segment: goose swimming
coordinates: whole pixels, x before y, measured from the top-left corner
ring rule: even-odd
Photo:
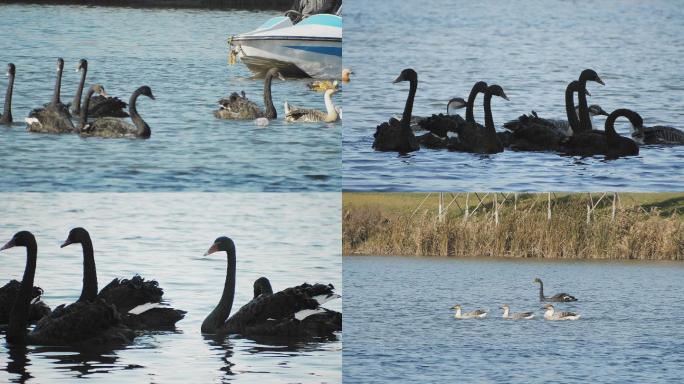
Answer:
[[[229,97],[219,100],[219,109],[214,112],[214,116],[221,119],[242,120],[251,120],[263,117],[270,119],[277,119],[277,113],[272,99],[271,88],[273,78],[276,77],[284,81],[284,77],[277,68],[271,68],[266,74],[264,78],[263,100],[265,110],[262,110],[257,104],[246,97],[244,91],[239,94],[234,91]]]
[[[326,108],[326,113],[315,109],[308,109],[291,106],[286,102],[284,103],[285,115],[285,120],[289,122],[327,122],[325,123],[335,122],[339,120],[338,112],[333,103],[331,97],[331,96],[339,91],[336,89],[329,89],[325,91],[324,97],[324,101]]]
[[[455,305],[450,309],[455,310],[454,318],[459,319],[484,319],[487,315],[487,311],[482,309],[478,309],[470,312],[463,312],[462,314],[462,309],[461,305]]]
[[[533,312],[523,312],[509,313],[510,309],[510,307],[506,304],[505,304],[500,307],[503,311],[503,315],[501,316],[505,319],[516,320],[529,320],[534,318],[534,316],[535,316]]]
[[[4,104],[3,112],[0,116],[0,124],[11,124],[13,121],[11,110],[11,106],[13,91],[13,86],[15,77],[16,69],[15,65],[13,63],[9,63],[7,68],[8,84],[5,97]]]
[[[413,132],[410,125],[413,105],[418,83],[417,74],[413,69],[404,69],[399,76],[395,79],[393,83],[397,83],[405,81],[410,81],[410,87],[401,121],[391,117],[388,122],[384,122],[377,126],[372,147],[377,151],[394,151],[402,153],[407,153],[419,150],[420,148],[418,141]]]
[[[556,312],[552,304],[547,304],[540,308],[545,310],[544,315],[544,319],[553,321],[572,320],[577,320],[581,317],[578,313],[570,312],[566,311]]]
[[[632,139],[641,145],[684,145],[684,132],[676,128],[668,126],[636,127],[632,124],[631,129],[631,133]]]
[[[539,294],[539,298],[542,302],[546,301],[551,302],[569,302],[578,301],[575,297],[566,293],[559,293],[555,295],[548,297],[544,296],[543,287],[543,283],[541,279],[535,277],[534,282],[540,284]]]

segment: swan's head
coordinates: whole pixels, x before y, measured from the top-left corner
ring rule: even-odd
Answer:
[[[60,72],[63,70],[64,65],[64,61],[60,56],[57,61],[57,65],[56,69],[59,73]]]
[[[484,93],[487,91],[488,85],[486,82],[482,81],[477,81],[473,86],[471,90],[471,93],[475,92],[478,93]]]
[[[96,93],[105,97],[109,97],[109,96],[106,92],[103,86],[99,84],[95,84],[91,86],[91,90]]]
[[[204,255],[206,256],[216,252],[224,251],[230,254],[235,254],[235,246],[233,240],[225,236],[223,236],[216,239],[212,245],[206,252]]]
[[[342,71],[342,76],[341,78],[343,82],[349,82],[350,80],[350,75],[354,74],[352,70],[348,68],[344,68]]]
[[[9,63],[7,67],[7,76],[14,76],[16,71],[15,65],[13,63]]]
[[[508,101],[510,101],[509,100],[501,86],[494,84],[495,85],[491,85],[487,88],[487,92],[492,95],[501,97],[502,98]]]
[[[404,69],[400,74],[393,82],[394,83],[398,83],[404,81],[417,81],[417,74],[414,70],[409,68],[410,69]]]
[[[285,78],[277,68],[271,68],[266,74],[266,78],[271,78],[276,77],[281,80],[283,81],[287,80]]]
[[[77,66],[76,70],[77,72],[81,70],[86,70],[88,66],[88,63],[86,59],[80,59]]]
[[[460,109],[466,107],[467,103],[463,98],[456,97],[458,98],[453,98],[448,102],[447,107],[447,115],[449,115],[451,110]]]
[[[30,232],[26,231],[20,231],[15,234],[0,250],[3,250],[15,247],[27,247],[32,244],[35,244],[35,239],[34,235]]]
[[[457,305],[459,304],[455,305],[449,309],[455,310],[457,310],[461,309],[461,305]]]
[[[593,104],[588,107],[590,115],[593,116],[600,116],[598,115],[608,116],[609,114],[598,105],[597,104]]]
[[[143,86],[139,88],[138,91],[141,95],[144,95],[154,100],[155,100],[155,98],[150,87],[148,86]]]
[[[536,283],[542,284],[540,283],[542,283],[541,279],[537,278],[535,278],[533,282]]]
[[[82,243],[90,239],[89,233],[83,227],[72,228],[66,240],[61,244],[60,248],[63,248],[69,245],[74,244]]]
[[[261,277],[254,281],[253,287],[254,293],[254,297],[257,297],[262,294],[271,294],[273,293],[271,285],[269,280],[265,277]]]
[[[598,83],[602,85],[606,85],[605,84],[595,71],[591,69],[585,69],[581,74],[579,78],[579,82],[586,83],[586,81],[593,81]]]

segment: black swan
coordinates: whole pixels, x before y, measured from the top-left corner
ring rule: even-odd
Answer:
[[[144,95],[154,100],[155,98],[149,86],[141,86],[132,93],[129,102],[129,112],[133,125],[118,118],[112,117],[101,117],[87,124],[79,130],[79,135],[87,137],[93,136],[107,138],[121,138],[125,137],[146,139],[151,136],[151,131],[149,126],[137,112],[136,103],[139,96]],[[92,86],[83,102],[81,113],[81,121],[88,118],[90,98],[95,91]]]
[[[134,332],[123,324],[121,317],[115,307],[100,300],[88,302],[77,302],[66,307],[62,306],[58,307],[49,315],[42,318],[31,332],[27,332],[33,284],[37,262],[37,245],[34,235],[27,231],[21,231],[16,233],[10,241],[3,246],[0,250],[16,247],[27,247],[27,260],[23,278],[13,307],[10,316],[6,336],[7,343],[21,345],[33,344],[40,345],[63,345],[86,346],[130,342],[134,336]]]
[[[575,110],[574,103],[574,94],[577,92],[586,92],[579,81],[572,81],[567,86],[565,92],[565,102],[567,121],[546,119],[538,117],[534,111],[529,115],[522,115],[516,120],[510,121],[504,124],[504,128],[508,130],[512,133],[508,141],[508,145],[512,150],[527,151],[556,151],[560,149],[561,142],[573,134],[577,129],[579,125],[578,115]]]
[[[114,279],[98,293],[97,276],[92,242],[88,231],[83,228],[79,227],[71,230],[67,238],[61,246],[63,248],[71,244],[81,244],[83,253],[83,262],[84,272],[82,293],[77,302],[87,302],[99,299],[114,306],[122,315],[125,324],[135,329],[149,329],[169,327],[173,327],[175,323],[184,318],[185,311],[153,305],[162,301],[163,289],[159,287],[157,281],[145,279],[137,275],[129,279]]]
[[[263,95],[265,110],[263,110],[254,102],[249,100],[245,95],[244,91],[239,94],[235,91],[228,97],[218,101],[220,108],[213,113],[216,118],[237,120],[254,119],[260,118],[277,119],[277,113],[272,100],[271,89],[272,79],[277,76],[281,80],[286,80],[277,68],[271,68],[266,74],[264,80],[264,86]]]
[[[253,287],[254,293],[253,299],[263,294],[266,295],[272,295],[273,291],[269,280],[265,277],[261,277],[255,280]]]
[[[89,105],[88,115],[90,118],[107,117],[129,117],[129,114],[125,112],[127,104],[118,98],[105,95],[99,95],[91,98]],[[75,116],[79,116],[81,108],[81,99],[84,87],[88,67],[88,63],[86,59],[81,59],[76,70],[81,71],[81,78],[75,95],[73,101],[70,105],[71,109],[71,113]]]
[[[40,108],[35,109],[31,111],[25,120],[27,124],[27,131],[41,133],[73,133],[76,131],[71,120],[71,115],[66,105],[61,102],[60,95],[61,82],[64,64],[63,58],[59,58],[57,64],[57,76],[52,101]]]
[[[636,127],[632,126],[631,136],[638,144],[643,145],[684,145],[684,132],[676,128],[668,126]]]
[[[236,258],[235,245],[229,237],[218,237],[205,255],[223,251],[227,252],[227,267],[226,278],[222,295],[218,304],[202,323],[201,329],[202,333],[223,334],[239,334],[252,338],[299,339],[324,338],[334,338],[334,332],[341,331],[342,322],[341,313],[320,308],[320,304],[337,296],[332,285],[316,284],[312,285],[304,284],[271,294],[263,292],[242,307],[230,317],[235,292]]]
[[[502,88],[498,85],[491,85],[486,88],[484,99],[485,127],[473,121],[467,121],[471,117],[467,112],[466,123],[458,127],[457,137],[453,137],[449,139],[448,148],[451,151],[456,151],[486,154],[492,154],[502,152],[504,148],[503,144],[496,131],[491,110],[491,99],[493,95],[509,100]]]
[[[627,117],[630,121],[633,127],[639,127],[643,126],[643,121],[639,114],[633,111],[626,109],[617,109],[610,114],[606,120],[605,125],[605,131],[600,131],[594,130],[581,132],[570,137],[563,145],[562,152],[569,155],[587,156],[604,155],[609,159],[613,159],[624,156],[631,156],[639,154],[639,148],[636,142],[626,137],[621,136],[615,131],[614,124],[615,120],[619,117]]]
[[[583,88],[578,94],[579,114],[579,124],[578,129],[573,132],[575,133],[592,131],[592,122],[586,97],[586,85],[587,81],[593,81],[599,83],[597,84],[606,85],[605,84],[595,71],[590,69],[585,69],[580,75],[578,80]]]
[[[578,300],[574,297],[566,293],[559,293],[555,295],[548,297],[544,296],[543,287],[543,283],[540,278],[535,278],[534,282],[540,284],[539,297],[540,301],[545,302],[543,301],[554,302],[573,302]]]
[[[286,102],[284,103],[285,117],[285,121],[292,122],[324,122],[329,123],[338,121],[340,118],[338,112],[333,103],[331,97],[331,96],[339,91],[336,89],[327,89],[324,94],[324,103],[326,107],[326,112],[314,109],[295,107]]]
[[[0,324],[8,324],[10,314],[21,285],[20,281],[14,280],[10,280],[7,284],[0,288]],[[31,302],[29,314],[29,323],[34,323],[43,317],[50,314],[51,310],[45,303],[40,300],[43,291],[41,288],[34,286],[31,291]]]
[[[12,95],[16,69],[14,63],[9,63],[7,69],[7,75],[9,80],[5,98],[3,112],[0,116],[0,124],[9,124],[13,122],[11,110]]]
[[[376,127],[376,131],[374,135],[374,141],[372,147],[377,151],[394,151],[402,153],[407,153],[419,150],[419,144],[410,126],[412,110],[418,82],[417,73],[412,69],[404,69],[399,76],[395,79],[393,83],[405,81],[410,81],[410,86],[409,93],[406,102],[401,121],[394,118],[390,118],[389,122],[384,122]]]
[[[449,101],[447,105],[447,115],[437,114],[439,115],[433,115],[418,122],[418,125],[423,129],[427,130],[440,137],[447,137],[447,132],[457,133],[460,126],[466,122],[475,123],[474,114],[474,104],[478,93],[485,93],[488,87],[487,83],[483,81],[478,81],[471,89],[467,102],[464,103],[462,98],[455,98]],[[465,107],[466,107],[466,115],[465,119],[457,115],[450,115],[450,110]]]
[[[457,132],[457,126],[466,122],[459,114],[451,114],[452,110],[460,109],[467,106],[467,102],[463,98],[457,97],[448,101],[446,115],[442,114],[434,114],[426,118],[419,118],[415,120],[418,128],[429,132],[417,137],[421,146],[429,148],[446,148],[448,140],[448,132]],[[412,121],[412,130],[414,127],[414,122]]]

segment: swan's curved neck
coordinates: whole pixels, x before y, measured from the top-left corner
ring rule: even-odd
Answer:
[[[619,114],[613,114],[609,115],[605,122],[605,127],[604,129],[607,137],[612,138],[618,137],[619,136],[616,131],[614,127],[614,124],[617,118],[621,116],[623,116]]]
[[[494,124],[493,117],[491,110],[491,102],[492,94],[486,91],[484,98],[485,126],[486,130],[490,131],[490,133],[496,133]]]
[[[408,96],[402,117],[402,127],[410,130],[410,122],[412,114],[412,110],[415,96],[417,89],[417,79],[411,79],[410,82],[410,87]]]
[[[568,120],[569,125],[573,132],[579,132],[579,126],[578,113],[575,108],[574,101],[574,93],[572,85],[568,85],[565,92],[565,100],[566,112]]]
[[[336,121],[338,117],[338,114],[332,101],[331,94],[327,92],[326,92],[324,96],[324,98],[327,114],[326,121]]]
[[[4,103],[4,108],[2,116],[0,118],[0,123],[12,123],[11,105],[14,79],[15,75],[11,73],[9,76],[9,81]]]
[[[55,106],[60,103],[61,103],[60,98],[60,94],[61,82],[63,70],[60,68],[57,72],[57,78],[55,84],[52,101],[51,102],[52,105]]]
[[[151,133],[150,128],[142,118],[137,111],[136,104],[137,99],[141,93],[139,90],[136,90],[131,96],[129,100],[129,114],[133,122],[138,129],[137,136],[146,138],[150,137]]]
[[[586,91],[586,81],[581,81],[581,86],[578,92],[579,114],[579,120],[578,131],[589,131],[592,129],[591,125],[591,121],[587,102]]]
[[[9,343],[18,344],[25,344],[27,336],[26,329],[28,325],[30,306],[32,298],[31,295],[33,287],[37,260],[37,246],[35,239],[31,239],[27,245],[27,259],[24,273],[19,291],[16,297],[15,302],[9,317],[9,321],[6,338]]]
[[[272,99],[271,88],[273,76],[274,75],[268,74],[267,75],[264,80],[264,97],[265,113],[265,117],[269,119],[277,119],[277,113]]]
[[[85,83],[85,80],[87,71],[87,67],[82,67],[82,71],[80,81],[72,103],[73,109],[73,113],[75,114],[79,114],[80,110],[81,99]]]
[[[474,105],[477,95],[479,92],[477,88],[473,87],[473,88],[470,93],[467,101],[466,110],[466,121],[469,122],[473,123],[475,122],[474,115]]]
[[[89,236],[85,236],[87,237],[81,241],[83,252],[83,285],[81,295],[77,301],[90,301],[96,298],[98,286],[96,268],[94,257],[94,252],[92,242]]]
[[[201,328],[202,332],[213,333],[223,325],[230,314],[232,307],[234,297],[235,289],[236,263],[236,255],[234,249],[227,251],[227,272],[222,295],[219,302],[215,308],[207,317],[204,321]]]
[[[83,102],[83,105],[80,111],[80,129],[82,129],[86,126],[87,122],[89,105],[91,97],[94,93],[94,89],[89,89]]]

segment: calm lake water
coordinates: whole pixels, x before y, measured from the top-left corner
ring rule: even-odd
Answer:
[[[445,111],[446,101],[455,96],[467,97],[473,83],[480,80],[501,84],[511,101],[495,98],[492,107],[496,127],[534,109],[543,117],[565,118],[564,91],[568,82],[577,78],[584,68],[594,68],[607,86],[590,83],[588,88],[593,95],[588,102],[600,104],[608,113],[617,108],[630,108],[640,113],[647,125],[671,125],[684,130],[684,73],[680,70],[684,47],[684,10],[677,1],[636,2],[630,1],[591,3],[534,0],[506,3],[495,1],[476,2],[437,0],[426,3],[416,0],[389,2],[349,0],[345,12],[345,65],[354,68],[355,77],[345,90],[347,99],[354,101],[345,106],[346,117],[343,136],[343,189],[348,190],[509,190],[523,191],[556,189],[577,191],[600,190],[650,191],[681,190],[684,186],[684,175],[679,165],[684,159],[684,147],[642,148],[639,156],[607,162],[600,158],[581,159],[549,153],[508,152],[487,156],[422,149],[405,158],[393,153],[374,152],[371,147],[376,125],[403,111],[409,83],[391,84],[403,68],[413,67],[418,73],[419,82],[413,114],[424,116]],[[476,112],[476,120],[483,121],[481,106]],[[627,135],[627,125],[620,125],[617,131]],[[595,120],[603,127],[604,118]]]
[[[8,78],[4,77],[6,62],[13,62],[17,68],[13,106],[15,125],[10,128],[0,125],[0,161],[3,165],[0,191],[226,191],[320,191],[339,190],[341,124],[292,124],[283,122],[283,102],[324,109],[322,94],[311,92],[304,81],[273,81],[273,100],[281,119],[264,128],[256,127],[252,121],[237,122],[215,119],[212,113],[219,99],[235,91],[244,90],[251,99],[262,104],[263,80],[251,78],[251,74],[242,63],[231,67],[227,66],[227,39],[229,35],[252,30],[277,12],[159,9],[143,9],[71,6],[0,5],[0,46],[1,58],[0,96],[3,101]],[[75,71],[79,58],[89,59],[88,84],[98,82],[104,85],[108,93],[128,101],[130,94],[141,85],[150,85],[157,99],[140,98],[137,109],[153,130],[150,140],[80,138],[76,135],[27,134],[23,120],[32,109],[50,101],[55,79],[55,65],[58,55],[66,60],[61,94],[63,102],[71,101],[81,75]],[[336,94],[336,101],[341,104],[341,94]]]
[[[237,283],[234,310],[251,299],[253,280],[267,275],[276,290],[307,282],[330,282],[342,293],[340,245],[340,199],[337,193],[277,194],[92,194],[70,193],[66,194],[2,194],[0,236],[4,242],[18,230],[29,229],[37,236],[39,254],[36,283],[45,290],[44,300],[51,306],[75,301],[80,293],[82,282],[82,254],[79,246],[58,248],[72,227],[82,226],[90,231],[94,246],[100,288],[116,277],[129,277],[136,273],[159,281],[166,298],[173,307],[189,311],[177,325],[177,331],[142,335],[125,349],[102,353],[81,353],[68,349],[29,347],[27,351],[9,351],[2,335],[0,345],[0,382],[17,382],[23,379],[37,383],[88,378],[103,382],[207,383],[211,382],[336,383],[341,382],[342,336],[335,342],[282,345],[267,345],[240,338],[216,339],[202,336],[200,324],[219,301],[225,277],[226,255],[202,256],[217,236],[226,235],[234,239],[237,249]],[[19,248],[1,252],[3,286],[8,279],[21,277],[25,261],[25,249]],[[341,299],[325,304],[330,309],[341,310]]]
[[[345,287],[345,340],[343,358],[344,381],[350,383],[411,382],[476,382],[480,383],[513,382],[525,383],[534,382],[601,382],[606,383],[681,382],[684,378],[681,367],[684,362],[684,333],[681,314],[684,308],[680,290],[684,275],[684,263],[578,262],[431,259],[388,257],[345,257],[343,264]],[[551,322],[544,320],[538,297],[538,285],[532,281],[539,276],[545,283],[545,295],[566,292],[576,296],[580,301],[573,303],[558,303],[557,308],[579,312],[583,317],[577,321]],[[458,303],[466,309],[487,308],[490,312],[485,320],[456,320],[449,308]],[[509,321],[501,319],[502,312],[498,306],[508,303],[513,311],[536,311],[537,318],[527,321]]]

